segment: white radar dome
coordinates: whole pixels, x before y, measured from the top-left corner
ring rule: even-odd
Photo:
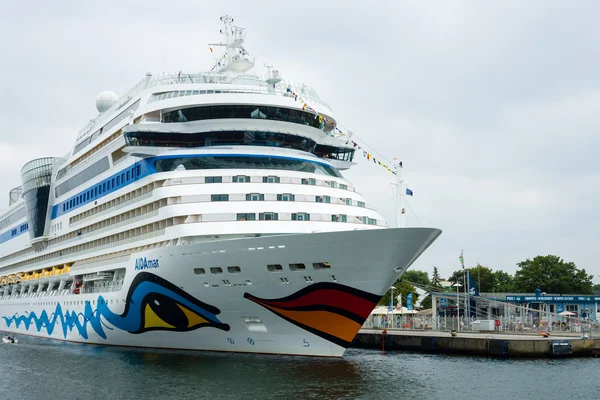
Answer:
[[[105,112],[107,110],[117,101],[118,97],[116,93],[110,91],[106,91],[101,93],[97,96],[95,101],[97,110],[101,113]]]

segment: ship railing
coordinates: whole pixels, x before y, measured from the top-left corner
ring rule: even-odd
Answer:
[[[88,232],[84,232],[80,235],[66,240],[59,243],[61,245],[70,243],[82,240],[88,237],[103,233],[107,231],[114,230],[122,227],[127,226],[151,217],[158,215],[159,211],[157,210],[153,210],[145,213],[101,228]],[[111,210],[114,211],[114,209]]]
[[[75,227],[82,224],[84,222],[88,222],[90,218],[94,218],[99,217],[123,208],[150,197],[152,196],[152,192],[148,192],[132,198],[119,204],[98,212],[82,218],[77,221],[72,223],[71,226]]]
[[[287,81],[283,80],[273,88],[258,75],[241,75],[233,77],[223,75],[216,73],[197,73],[191,74],[185,73],[164,75],[155,78],[148,83],[147,87],[151,87],[171,85],[195,83],[208,84],[249,86],[254,86],[253,89],[236,88],[235,93],[279,95],[292,98],[295,96],[287,90],[288,87],[299,96],[298,101],[302,99],[309,102],[317,103],[326,107],[330,108],[328,104],[320,99],[315,89],[307,85],[292,81]]]
[[[113,249],[118,246],[139,242],[158,236],[164,235],[165,228],[120,240],[117,243],[113,242],[91,248],[84,249],[79,251],[68,253],[65,251],[69,249],[63,250],[63,254],[28,264],[28,267],[34,267],[39,265],[52,264],[62,260],[72,259],[77,256],[84,254],[96,253],[96,252],[108,249]]]

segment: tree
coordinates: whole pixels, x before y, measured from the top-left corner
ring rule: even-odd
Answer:
[[[428,273],[424,271],[416,270],[407,270],[402,276],[402,280],[404,281],[405,280],[410,282],[413,283],[425,286],[428,286],[430,283],[428,275]]]
[[[600,284],[595,284],[593,287],[594,294],[595,293],[600,293]]]
[[[425,290],[429,290],[430,281],[427,272],[418,270],[407,270],[402,276],[402,280],[405,281],[422,286],[421,288]],[[431,308],[432,301],[430,296],[426,296],[423,300],[420,305],[423,308]],[[413,305],[417,300],[416,293],[413,293]]]
[[[411,285],[406,281],[402,280],[402,281],[393,285],[395,287],[394,292],[394,306],[398,305],[397,304],[397,297],[399,293],[402,293],[402,305],[406,307],[406,299],[409,293],[413,293],[413,304],[415,304],[418,298],[415,287]],[[379,302],[378,304],[388,306],[390,303],[390,294],[391,290],[388,290]]]
[[[518,268],[514,280],[514,289],[518,292],[532,293],[535,289],[540,288],[543,292],[563,294],[575,293],[582,294],[593,294],[592,275],[588,275],[584,269],[578,269],[573,262],[565,262],[560,257],[552,255],[545,256],[536,256],[533,260],[527,259],[517,264]]]
[[[494,272],[495,278],[495,292],[514,292],[514,280],[513,276],[503,271],[498,270]]]
[[[441,288],[441,280],[437,267],[434,266],[433,269],[433,273],[432,278],[430,283],[432,287]]]
[[[476,288],[481,292],[491,292],[496,291],[496,276],[492,269],[481,265],[477,263],[476,267],[468,268]],[[454,284],[458,282],[461,286],[459,291],[464,291],[465,284],[464,280],[468,273],[464,270],[461,269],[454,272],[453,273],[448,280]]]
[[[494,273],[491,268],[485,267],[479,264],[475,267],[470,269],[470,272],[476,287],[480,292],[485,292],[487,293],[495,291],[496,285],[496,278]]]

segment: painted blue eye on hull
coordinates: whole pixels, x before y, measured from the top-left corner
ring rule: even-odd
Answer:
[[[88,324],[94,332],[103,339],[107,338],[103,328],[111,329],[104,321],[121,330],[131,333],[142,333],[153,330],[190,331],[206,326],[228,331],[230,326],[220,322],[216,315],[220,313],[220,309],[202,302],[166,280],[148,272],[140,272],[134,279],[128,292],[123,313],[119,315],[109,309],[108,301],[99,295],[96,310],[92,310],[90,302],[86,301],[83,314],[72,311],[64,311],[59,303],[49,318],[45,310],[41,312],[39,316],[34,312],[23,315],[16,314],[10,317],[2,317],[8,328],[14,323],[17,329],[23,324],[27,331],[33,324],[38,332],[45,328],[48,335],[52,335],[58,324],[62,329],[63,337],[66,338],[69,332],[76,329],[81,337],[88,339]],[[151,323],[145,320],[149,314],[152,318]]]

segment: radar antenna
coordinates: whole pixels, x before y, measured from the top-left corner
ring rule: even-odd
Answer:
[[[251,69],[254,65],[255,57],[246,51],[243,45],[246,33],[244,28],[232,25],[234,19],[228,15],[220,16],[220,19],[224,25],[224,29],[220,29],[220,33],[224,35],[225,43],[218,43],[209,44],[209,46],[214,46],[225,47],[225,53],[218,58],[216,63],[210,71],[216,70],[217,73],[222,73],[241,74]]]

